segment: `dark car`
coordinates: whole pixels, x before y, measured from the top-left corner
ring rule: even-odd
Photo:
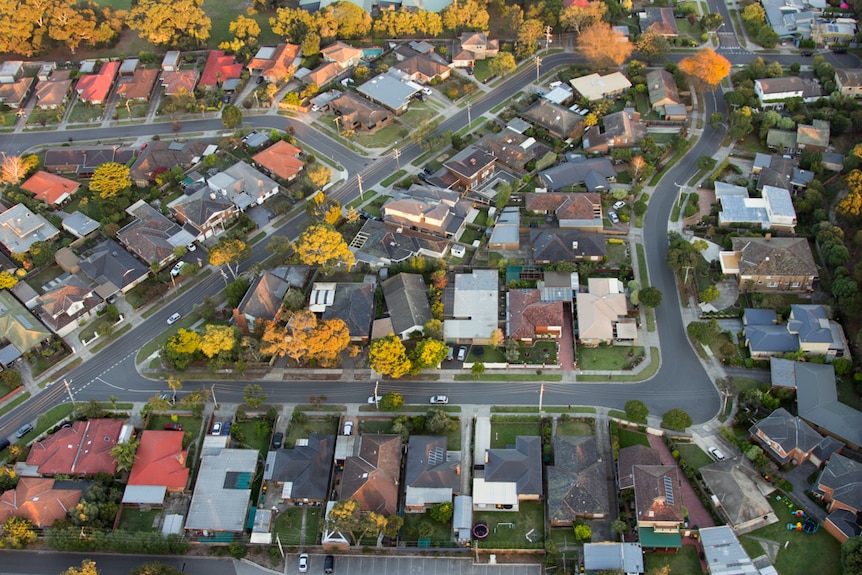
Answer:
[[[431,167],[427,166],[423,168],[423,172],[427,174],[428,175],[433,175],[434,171]]]
[[[284,434],[280,432],[274,434],[272,442],[272,448],[277,449],[281,447],[283,443]]]
[[[258,85],[263,83],[264,81],[264,80],[263,76],[258,76],[256,80],[256,82]]]
[[[426,183],[429,181],[429,177],[426,173],[422,172],[421,171],[418,175],[418,178],[422,181]]]
[[[183,431],[183,428],[181,424],[177,423],[167,423],[169,424],[165,424],[164,429],[167,430],[179,431]]]
[[[326,555],[324,563],[324,573],[329,574],[334,573],[334,555]]]
[[[807,51],[803,51],[802,53],[801,51],[801,56],[806,57],[811,57],[813,56],[813,52]]]
[[[845,48],[833,48],[832,51],[835,54],[845,54],[847,53],[847,49]]]

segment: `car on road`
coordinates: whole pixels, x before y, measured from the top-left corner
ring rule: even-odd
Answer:
[[[284,434],[280,432],[274,434],[272,442],[272,447],[275,449],[281,448],[283,443]]]
[[[220,435],[222,428],[222,422],[218,421],[215,421],[211,429],[211,435]]]
[[[459,348],[459,349],[457,357],[458,361],[464,361],[466,357],[467,353],[467,348],[463,346]]]
[[[813,56],[813,52],[809,51],[802,51],[800,55],[804,57],[811,57]]]
[[[833,48],[832,51],[833,54],[845,54],[847,53],[847,49],[845,48]]]
[[[448,396],[444,395],[434,395],[436,396],[431,396],[430,400],[430,404],[444,404],[442,405],[448,404],[449,400]]]
[[[367,397],[367,403],[370,404],[376,404],[380,402],[383,398],[382,396],[372,396],[374,395]]]
[[[183,428],[181,424],[177,423],[169,423],[164,425],[164,430],[180,431],[183,431]]]
[[[608,213],[608,217],[612,223],[617,224],[615,223],[619,223],[619,218],[616,212],[614,211],[609,211]]]
[[[616,210],[622,209],[626,205],[625,201],[621,200],[619,200],[613,204],[613,208]]]
[[[16,432],[16,436],[19,440],[34,430],[34,428],[31,424],[27,423],[20,427]]]
[[[708,452],[718,461],[722,461],[726,458],[724,454],[716,447],[712,447],[708,448]]]
[[[342,435],[347,436],[348,436],[352,435],[353,425],[354,427],[354,423],[352,420],[348,420],[344,423]]]
[[[181,318],[181,314],[177,312],[174,312],[167,320],[167,322],[170,326]]]
[[[170,272],[171,276],[176,277],[179,275],[185,262],[179,261],[172,267],[172,268]]]
[[[299,555],[298,572],[301,573],[305,573],[308,571],[309,561],[309,557],[308,553],[302,553]]]
[[[168,404],[173,405],[175,404],[175,400],[173,392],[163,392],[159,395],[159,399],[168,402]]]
[[[326,555],[324,563],[324,574],[330,574],[334,573],[334,555]]]

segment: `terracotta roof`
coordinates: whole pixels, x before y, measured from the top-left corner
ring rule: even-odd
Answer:
[[[162,73],[160,81],[164,89],[164,94],[168,96],[175,95],[181,90],[185,90],[192,94],[198,79],[198,70],[178,70],[176,71],[168,71]]]
[[[67,313],[74,305],[82,302],[88,298],[93,291],[78,275],[71,275],[66,282],[50,290],[44,294],[38,297],[39,304],[46,313],[53,317],[63,313]]]
[[[70,196],[79,190],[80,184],[72,180],[41,170],[39,170],[21,185],[21,188],[33,193],[35,199],[43,201],[51,206],[65,199],[64,196]]]
[[[670,36],[677,36],[679,32],[675,21],[673,9],[668,7],[648,7],[643,9],[643,15],[640,20],[640,25],[641,31],[652,29],[663,35]]]
[[[25,517],[37,527],[50,527],[55,521],[65,518],[68,511],[76,506],[80,499],[82,491],[74,489],[54,489],[54,478],[21,477],[15,489],[6,490],[0,497],[0,524],[11,516]]]
[[[302,150],[283,140],[280,140],[268,148],[251,157],[253,161],[273,174],[285,180],[290,180],[296,176],[303,168],[303,162],[297,157]]]
[[[33,444],[26,465],[35,466],[41,475],[93,475],[103,472],[112,475],[116,472],[117,460],[109,453],[117,443],[123,423],[119,420],[107,419],[96,419],[85,421],[74,421],[70,427],[63,428],[39,442]]]
[[[339,499],[354,499],[358,501],[362,511],[374,511],[388,517],[397,512],[398,497],[400,488],[398,484],[401,468],[402,439],[400,435],[361,435],[357,440],[356,455],[347,457],[345,460]]]
[[[154,84],[160,73],[159,69],[136,69],[131,80],[121,83],[118,88],[117,94],[129,100],[147,100],[150,96]]]
[[[793,276],[817,276],[818,272],[807,239],[803,238],[732,238],[732,251],[740,253],[739,267],[740,275]]]
[[[292,69],[293,63],[299,54],[300,46],[286,43],[282,43],[277,45],[271,58],[253,58],[247,66],[249,70],[261,69],[261,74],[272,81],[279,82],[287,79],[292,73]]]
[[[48,108],[63,105],[73,83],[69,78],[62,80],[53,80],[45,82],[38,82],[34,92],[37,106]]]
[[[214,86],[229,79],[237,79],[241,77],[242,69],[242,64],[236,62],[233,55],[226,55],[224,51],[220,50],[210,52],[200,79],[199,85],[204,86]]]
[[[634,466],[635,503],[638,522],[677,522],[682,523],[684,519],[682,509],[683,505],[680,482],[677,467],[660,465]]]
[[[353,47],[340,41],[338,41],[333,44],[322,49],[321,53],[325,59],[340,63],[345,63],[356,57],[362,57],[362,50]]]
[[[76,85],[76,89],[82,101],[94,104],[100,104],[105,101],[112,86],[116,75],[121,65],[120,62],[112,61],[104,63],[100,69],[98,74],[87,74],[81,77]]]
[[[187,451],[182,450],[182,444],[184,436],[184,432],[161,430],[145,430],[142,434],[134,465],[129,476],[128,485],[140,485],[165,486],[169,489],[176,490],[184,490],[188,482],[189,469],[186,465]]]
[[[515,339],[533,339],[540,333],[539,328],[554,327],[562,327],[564,320],[564,315],[562,301],[548,302],[540,301],[541,292],[537,289],[513,289],[508,292],[508,337]]]
[[[338,64],[334,62],[328,62],[319,66],[303,78],[303,81],[307,84],[315,83],[319,86],[323,86],[336,78],[343,71]]]
[[[587,192],[585,193],[526,193],[525,198],[525,206],[528,211],[554,212],[560,220],[589,220],[600,219],[601,197],[599,193]],[[599,213],[597,217],[596,211],[598,207]]]

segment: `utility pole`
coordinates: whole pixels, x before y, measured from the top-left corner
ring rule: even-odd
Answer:
[[[400,171],[400,157],[401,153],[399,148],[396,148],[393,153],[397,163],[397,167]]]
[[[545,387],[543,382],[540,387],[539,402],[539,412],[541,413],[543,405],[543,401],[544,389]]]
[[[362,178],[361,174],[357,174],[357,178],[358,186],[360,194],[360,199],[364,201],[364,197],[362,185]]]
[[[467,103],[468,123],[468,128],[472,127],[471,112],[471,103],[469,100]]]
[[[540,56],[537,55],[535,59],[536,71],[536,82],[539,82],[540,76],[540,68],[542,60]]]
[[[70,385],[67,379],[64,379],[63,381],[71,402],[74,408],[75,402],[70,387]]]
[[[552,33],[552,28],[550,25],[545,27],[546,47],[546,52],[549,48],[549,46],[551,39]]]
[[[214,387],[214,383],[211,387],[212,394],[215,407],[215,409],[218,409],[219,405],[216,398]]]
[[[375,381],[374,392],[374,402],[375,406],[379,411],[378,397],[378,393],[379,381]]]

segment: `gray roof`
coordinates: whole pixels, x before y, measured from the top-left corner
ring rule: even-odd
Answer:
[[[564,162],[539,173],[540,180],[551,190],[557,190],[567,187],[587,182],[588,177],[591,185],[595,186],[597,182],[602,182],[607,187],[607,179],[616,177],[616,173],[610,161],[605,155],[601,157],[588,158],[578,157],[574,161]]]
[[[422,276],[418,274],[401,273],[388,279],[382,283],[383,294],[390,314],[394,332],[400,334],[414,327],[422,326],[432,318],[427,292],[427,287]]]
[[[406,81],[396,75],[396,71],[392,69],[391,73],[381,74],[357,87],[357,91],[364,96],[392,110],[398,110],[408,105],[412,96],[421,91],[422,87],[414,82]]]
[[[351,244],[351,248],[355,255],[357,260],[375,264],[385,264],[400,262],[420,253],[434,257],[442,257],[448,249],[449,241],[432,235],[405,228],[399,231],[398,226],[370,219],[366,221],[356,238]]]
[[[823,441],[823,437],[801,419],[792,415],[783,408],[778,408],[767,417],[757,422],[749,430],[755,438],[760,440],[760,433],[769,441],[759,441],[767,452],[783,464],[790,460],[792,451],[797,450],[807,454]],[[771,442],[776,443],[785,452],[784,456],[773,448]]]
[[[842,533],[848,538],[856,537],[862,533],[862,513],[854,513],[845,509],[837,508],[829,515],[827,520],[831,523]]]
[[[760,326],[767,325],[775,325],[779,321],[775,310],[769,309],[745,308],[743,312],[743,324],[751,326],[756,325]]]
[[[101,285],[109,283],[120,290],[150,273],[148,268],[113,240],[109,239],[92,249],[87,256],[80,260],[79,265],[82,271],[91,279]]]
[[[807,238],[765,238],[743,237],[741,238],[732,238],[732,250],[741,253],[739,264],[740,274],[744,276],[818,276],[818,271]]]
[[[749,325],[744,327],[744,335],[751,353],[779,353],[794,352],[799,349],[799,339],[793,334],[788,332],[786,326],[782,325]]]
[[[244,296],[237,308],[242,313],[256,319],[275,320],[279,311],[285,295],[290,287],[287,281],[266,270],[262,275],[256,278]]]
[[[520,210],[515,207],[505,207],[502,211],[494,226],[489,242],[491,244],[518,244],[520,237]]]
[[[17,204],[0,214],[0,241],[11,254],[22,254],[28,251],[33,244],[37,242],[50,240],[58,235],[59,231],[43,217],[30,211],[24,204]]]
[[[409,488],[440,488],[451,489],[454,494],[460,493],[460,460],[447,461],[446,453],[447,441],[446,436],[421,436],[411,435],[409,439],[405,472],[405,485]]]
[[[201,459],[201,463],[185,526],[185,530],[197,530],[241,532],[244,528],[250,502],[251,488],[258,462],[258,451],[246,449],[221,449],[217,455],[204,455]]]
[[[306,265],[286,265],[284,266],[279,266],[269,271],[269,272],[285,281],[293,288],[304,288],[309,273],[310,267]]]
[[[458,273],[444,292],[444,314],[448,317],[444,322],[444,340],[483,339],[488,337],[498,324],[498,308],[499,278],[497,269],[475,269],[470,273]]]
[[[542,453],[541,438],[536,436],[517,436],[514,448],[489,449],[486,453],[485,474],[485,482],[515,482],[518,495],[539,495],[543,494],[542,483]]]
[[[825,308],[821,305],[811,305],[793,304],[791,307],[791,313],[788,322],[788,329],[791,333],[798,334],[799,341],[803,343],[830,343],[833,339],[829,320],[826,314]]]
[[[99,229],[99,223],[78,210],[66,216],[63,220],[63,228],[80,238],[89,234]]]
[[[727,526],[700,528],[700,539],[709,569],[710,575],[759,575],[760,571],[755,566],[745,551],[731,528]]]
[[[839,454],[833,454],[819,476],[817,483],[818,488],[822,486],[833,490],[832,499],[846,506],[856,510],[862,510],[862,464]]]
[[[758,486],[762,481],[762,477],[745,458],[731,458],[700,468],[703,478],[710,490],[719,500],[726,516],[732,526],[742,526],[749,522],[758,521],[764,516],[773,513],[768,500],[760,493]]]
[[[607,253],[605,238],[601,234],[586,232],[575,229],[548,229],[546,230],[532,230],[530,238],[533,249],[533,259],[538,262],[548,262],[569,261],[580,258],[604,257]]]
[[[328,495],[329,481],[335,446],[335,436],[310,434],[304,445],[299,442],[292,449],[278,449],[270,451],[267,456],[264,479],[289,484],[283,491],[284,498],[295,499],[326,500]]]
[[[556,523],[572,523],[579,517],[594,515],[606,515],[609,511],[608,485],[605,466],[599,455],[595,437],[555,436],[553,442],[556,465],[547,468],[548,499],[548,512],[550,521]]]
[[[336,318],[342,319],[347,326],[351,338],[368,338],[370,334],[372,321],[374,317],[374,296],[375,284],[369,283],[338,283],[332,305],[327,307],[323,315],[324,320]]]
[[[587,571],[621,571],[625,573],[645,573],[643,552],[639,543],[585,543],[584,548],[584,566]]]

